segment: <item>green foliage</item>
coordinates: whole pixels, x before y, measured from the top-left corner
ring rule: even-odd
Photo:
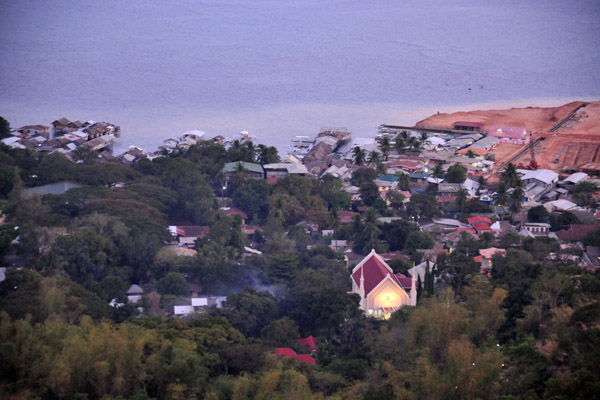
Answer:
[[[431,236],[425,232],[414,230],[407,235],[404,247],[404,250],[409,253],[413,253],[418,249],[430,249],[434,247],[434,242]]]
[[[256,180],[252,179],[235,191],[232,197],[234,205],[244,211],[249,216],[257,215],[261,218],[265,217],[268,211],[267,206],[267,198],[271,190],[264,180]]]
[[[448,168],[445,177],[445,181],[449,183],[462,183],[466,180],[467,176],[467,168],[464,166],[459,164],[455,164]]]
[[[262,329],[260,334],[261,338],[264,342],[276,347],[285,347],[294,346],[297,340],[300,336],[298,325],[292,320],[287,317],[284,317],[273,321]]]
[[[375,200],[380,198],[380,197],[377,185],[371,182],[365,182],[360,185],[359,192],[362,200],[365,205],[370,206],[375,202]]]
[[[178,295],[182,296],[187,295],[189,291],[187,280],[180,274],[175,272],[170,272],[164,276],[164,277],[157,281],[156,288],[159,294],[166,294]]]
[[[6,312],[14,319],[24,318],[29,314],[34,322],[42,322],[47,319],[60,320],[72,323],[78,322],[85,315],[95,318],[107,318],[112,314],[107,304],[95,295],[69,279],[56,277],[44,278],[32,271],[24,270],[9,273],[6,280],[0,284],[0,309]]]
[[[224,308],[215,312],[216,314],[225,316],[232,324],[237,329],[247,336],[258,337],[262,329],[278,317],[278,309],[276,300],[269,292],[263,291],[259,291],[250,287],[246,287],[241,291],[228,297],[227,301]]]
[[[413,193],[410,200],[407,205],[406,208],[407,215],[410,217],[414,217],[416,222],[420,217],[429,218],[433,218],[439,216],[441,213],[439,208],[439,204],[435,196],[435,195],[427,193],[422,194],[418,193]]]
[[[4,118],[0,116],[0,139],[6,138],[10,136],[10,125],[8,121]]]
[[[362,167],[353,171],[351,179],[351,184],[358,187],[365,183],[372,183],[377,177],[377,173],[374,169]]]

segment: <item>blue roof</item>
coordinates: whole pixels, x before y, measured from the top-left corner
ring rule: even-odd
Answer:
[[[423,173],[412,173],[408,175],[410,176],[408,177],[415,179],[425,179],[429,177],[430,175],[431,174]]]
[[[395,182],[399,180],[399,176],[397,175],[389,174],[378,177],[377,179],[384,181],[393,182]]]

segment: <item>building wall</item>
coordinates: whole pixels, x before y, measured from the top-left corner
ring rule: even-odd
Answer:
[[[409,298],[407,293],[391,280],[387,279],[384,283],[367,295],[367,309],[379,309],[382,307],[391,307],[398,308],[409,304]]]

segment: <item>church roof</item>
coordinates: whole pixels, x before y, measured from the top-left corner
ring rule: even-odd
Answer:
[[[398,276],[393,273],[393,271],[381,257],[372,250],[371,253],[360,262],[353,270],[352,277],[356,284],[360,287],[361,273],[363,270],[365,297],[389,275],[392,280],[401,287],[406,287],[399,281]],[[407,286],[410,287],[410,282]]]

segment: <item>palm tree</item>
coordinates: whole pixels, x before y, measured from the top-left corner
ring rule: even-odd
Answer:
[[[280,158],[276,147],[263,145],[262,143],[257,146],[257,162],[261,164],[261,165],[280,162]]]
[[[368,161],[370,165],[377,165],[380,161],[381,163],[381,154],[378,152],[374,150],[375,151],[371,151]]]
[[[426,131],[422,131],[421,133],[420,131],[420,139],[421,145],[424,145],[427,141],[428,137],[428,133]]]
[[[521,212],[522,204],[523,190],[519,187],[515,189],[514,189],[510,196],[510,201],[509,210],[511,214],[511,219],[513,218],[514,214],[519,212],[520,210]]]
[[[403,152],[405,147],[406,147],[406,142],[404,138],[400,135],[397,135],[395,139],[395,148],[398,153],[402,153]]]
[[[379,227],[378,214],[374,209],[369,209],[365,214],[361,234],[362,237],[367,244],[370,249],[376,249],[378,242],[378,236],[382,233]]]
[[[515,165],[511,163],[508,163],[501,175],[502,180],[506,185],[508,187],[514,187],[518,186],[521,181],[519,176]]]
[[[445,174],[443,168],[441,164],[436,164],[432,172],[434,178],[443,178]]]
[[[388,156],[391,149],[391,147],[390,140],[388,136],[384,136],[381,140],[379,144],[379,147],[383,155],[384,161],[388,161]]]
[[[356,165],[360,166],[364,164],[366,157],[366,152],[358,146],[357,146],[352,149],[353,154],[353,163]]]
[[[464,212],[465,209],[467,204],[467,197],[468,193],[466,189],[462,188],[460,189],[459,189],[456,195],[455,203],[461,212]]]
[[[508,200],[508,195],[506,189],[506,185],[504,182],[500,182],[497,193],[495,197],[495,204],[499,206],[502,205],[506,205]]]
[[[419,151],[422,145],[422,142],[415,137],[413,136],[412,135],[409,139],[409,144],[413,149],[415,151]]]

